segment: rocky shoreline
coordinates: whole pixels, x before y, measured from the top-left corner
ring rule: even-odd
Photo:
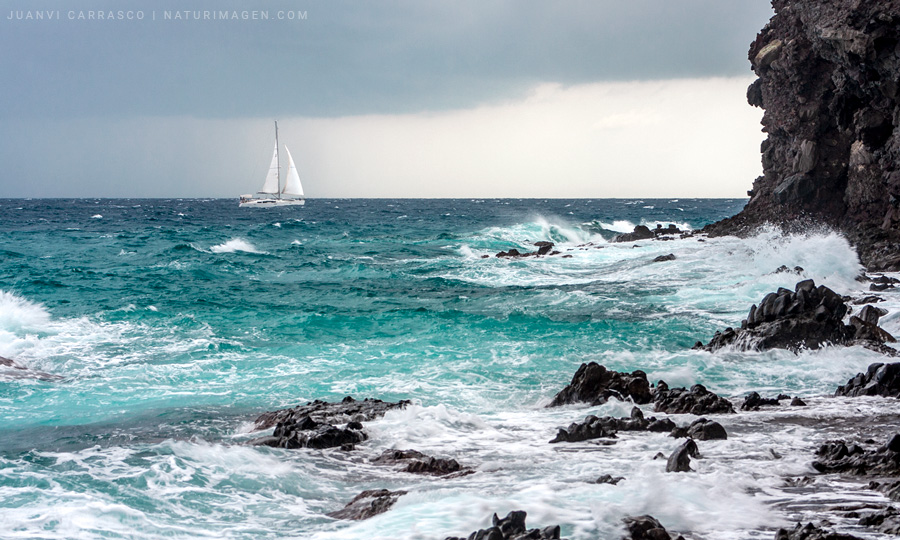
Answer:
[[[613,400],[633,404],[629,417],[589,416],[558,430],[557,436],[544,444],[590,443],[614,447],[622,434],[640,438],[642,433],[667,433],[670,438],[685,440],[667,454],[660,452],[653,459],[663,459],[666,474],[696,474],[691,460],[708,460],[702,445],[740,435],[729,434],[718,420],[740,412],[751,415],[770,407],[783,408],[781,401],[791,400],[788,407],[809,407],[801,398],[784,395],[765,397],[751,391],[739,405],[696,384],[688,388],[671,388],[662,380],[650,384],[645,371],[617,372],[593,362],[580,365],[570,382],[548,403],[547,408],[597,407]],[[252,439],[248,444],[292,450],[301,448],[353,453],[372,465],[390,468],[400,474],[424,475],[442,481],[489,472],[462,464],[453,457],[435,457],[416,450],[387,449],[377,456],[364,448],[368,438],[364,423],[379,419],[387,412],[410,406],[410,401],[386,402],[376,399],[356,400],[349,396],[336,403],[316,401],[292,408],[264,413],[254,423],[256,431],[273,429],[272,435]],[[845,298],[808,280],[799,282],[793,291],[780,291],[766,297],[758,307],[754,305],[741,329],[717,333],[704,349],[711,352],[724,348],[781,348],[793,351],[826,346],[877,345],[884,348],[890,334],[877,327],[878,317],[866,303],[856,316],[861,325],[843,325],[842,318],[853,309]],[[821,475],[837,475],[853,481],[871,478],[869,489],[900,501],[900,428],[878,441],[859,431],[856,440],[829,440],[808,456],[811,468]],[[900,394],[900,363],[876,363],[835,390],[835,397],[847,398],[879,396],[897,399]],[[561,539],[559,524],[529,529],[525,526],[525,512],[517,510],[500,519],[495,513],[490,526],[473,532],[464,538],[490,540]],[[396,489],[365,489],[343,507],[327,514],[337,520],[364,520],[388,511],[414,488]],[[843,510],[844,517],[855,519],[859,525],[884,534],[900,534],[900,510],[890,504]],[[654,540],[674,538],[657,519],[647,516],[622,516],[623,539]],[[782,528],[775,532],[775,540],[853,539],[857,537],[811,523],[797,523],[793,529]],[[615,485],[627,478],[607,473],[583,482]],[[750,324],[756,313],[765,326],[765,339],[760,339],[759,325]],[[646,417],[641,406],[651,407],[663,417]],[[675,421],[684,414],[696,419],[685,425]],[[786,479],[799,485],[813,481]],[[688,538],[695,538],[690,531],[679,531]],[[449,535],[445,540],[462,540]]]

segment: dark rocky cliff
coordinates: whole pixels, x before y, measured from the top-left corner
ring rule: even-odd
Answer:
[[[768,135],[761,148],[764,175],[755,180],[747,206],[738,215],[706,227],[710,235],[743,234],[768,221],[796,231],[820,223],[842,231],[858,249],[862,262],[871,269],[900,269],[900,102],[900,0],[773,0],[774,16],[750,46],[749,59],[758,78],[748,89],[748,103],[764,108],[763,130]]]

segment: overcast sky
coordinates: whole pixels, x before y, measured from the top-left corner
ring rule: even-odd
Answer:
[[[291,147],[309,197],[560,197],[743,196],[759,172],[760,111],[746,104],[745,91],[752,78],[745,52],[772,13],[768,2],[751,0],[507,1],[336,0],[222,1],[131,1],[0,1],[0,196],[231,197],[260,188],[275,138],[271,121],[278,118],[282,142]]]

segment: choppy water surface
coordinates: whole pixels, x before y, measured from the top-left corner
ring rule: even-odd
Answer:
[[[900,409],[895,399],[831,399],[834,388],[882,356],[860,348],[833,348],[796,355],[783,351],[753,353],[692,351],[690,345],[739,320],[768,292],[809,277],[844,294],[863,295],[865,285],[854,280],[861,268],[846,240],[827,232],[789,238],[768,230],[750,239],[721,238],[609,244],[611,236],[641,223],[695,229],[740,210],[744,200],[316,200],[301,208],[240,209],[230,200],[0,200],[0,355],[62,379],[14,378],[0,371],[0,536],[7,538],[442,538],[486,527],[490,513],[526,509],[530,527],[561,523],[564,536],[575,539],[616,538],[621,516],[651,513],[668,528],[707,538],[772,538],[772,528],[819,515],[830,506],[885,500],[862,485],[822,476],[806,487],[786,487],[785,479],[813,474],[809,464],[818,443],[830,438],[894,433]],[[615,401],[600,407],[542,408],[587,360],[621,371],[639,369],[676,387],[697,382],[736,400],[751,390],[803,396],[810,408],[783,407],[719,418],[731,435],[727,441],[702,441],[695,474],[666,474],[656,452],[670,453],[680,442],[661,434],[621,434],[616,445],[548,444],[557,429],[590,414],[627,416],[632,405]],[[354,453],[245,447],[256,414],[317,399],[338,400],[347,396],[413,400],[414,405],[366,425],[371,438]],[[386,448],[412,448],[474,467],[478,473],[450,480],[416,477],[366,463]],[[409,490],[391,511],[364,522],[347,524],[324,516],[371,487]],[[536,240],[553,241],[563,256],[509,260],[492,257],[499,250],[531,251]],[[900,303],[888,296],[883,328],[900,335]],[[835,511],[828,515],[838,528],[874,538]],[[616,486],[586,483],[606,472],[627,478]],[[803,267],[802,275],[772,272],[781,265]],[[671,253],[676,260],[653,264],[654,257]]]

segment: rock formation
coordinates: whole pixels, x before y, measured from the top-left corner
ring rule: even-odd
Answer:
[[[768,138],[761,145],[763,174],[755,180],[747,206],[737,215],[705,228],[711,236],[749,233],[756,227],[767,222],[794,229],[820,223],[841,230],[856,247],[863,263],[871,269],[900,270],[900,85],[900,0],[833,2],[824,3],[814,0],[772,0],[775,14],[750,46],[749,57],[752,69],[760,77],[748,87],[748,102],[765,110],[761,125]]]
[[[580,402],[587,402],[593,405],[604,404],[611,396],[621,400],[630,398],[637,404],[649,403],[651,398],[649,383],[644,372],[637,370],[629,374],[608,370],[594,361],[580,366],[573,377],[572,382],[556,395],[549,406],[551,407]]]
[[[900,397],[900,363],[885,364],[881,363],[874,363],[869,366],[866,373],[860,373],[849,380],[847,384],[839,387],[835,393],[836,396],[869,396],[878,395],[888,397]]]
[[[733,405],[728,400],[717,395],[699,384],[693,385],[690,389],[680,388],[669,389],[668,385],[663,381],[659,381],[652,393],[656,411],[672,414],[683,414],[687,413],[698,415],[734,413]]]
[[[343,509],[327,514],[330,517],[338,519],[351,520],[364,520],[387,511],[392,507],[401,496],[406,494],[406,491],[396,491],[392,492],[386,489],[380,489],[376,490],[368,490],[361,493],[352,499]]]
[[[648,515],[629,517],[623,519],[628,535],[625,540],[670,540],[672,537],[659,521]],[[678,539],[683,539],[680,535]]]
[[[496,513],[492,516],[492,527],[472,532],[467,538],[471,540],[559,540],[561,531],[559,525],[546,527],[542,529],[527,529],[525,524],[526,512],[522,511],[512,511],[504,518],[499,518]],[[458,537],[448,537],[444,540],[466,540],[466,538]]]
[[[861,311],[859,316],[851,316],[849,326],[842,321],[849,309],[842,297],[828,287],[815,285],[814,280],[805,280],[796,284],[794,291],[782,288],[765,296],[758,306],[754,304],[739,329],[728,328],[715,334],[707,346],[700,343],[695,347],[713,351],[729,345],[744,350],[751,349],[764,350],[780,348],[796,351],[803,348],[816,349],[827,344],[853,345],[858,343],[890,354],[883,343],[896,341],[890,334],[877,326],[881,311],[869,305]]]

